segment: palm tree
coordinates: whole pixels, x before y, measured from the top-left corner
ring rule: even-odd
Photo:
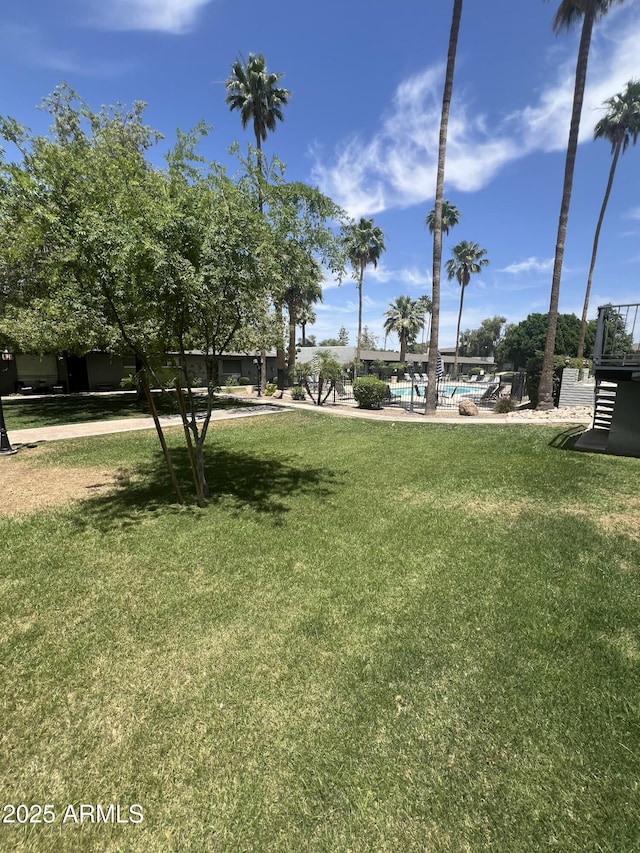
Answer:
[[[443,199],[442,204],[442,223],[441,227],[442,233],[448,235],[450,228],[459,224],[460,216],[459,209],[449,201]],[[435,208],[429,212],[425,220],[425,224],[432,235],[434,233],[435,225]]]
[[[423,315],[423,322],[422,329],[423,333],[422,338],[422,343],[424,346],[425,336],[425,329],[427,325],[427,314],[431,315],[432,307],[432,300],[428,295],[424,294],[418,298],[417,302]]]
[[[294,280],[284,291],[282,299],[288,310],[289,316],[288,372],[292,379],[294,374],[296,355],[296,340],[295,335],[300,313],[304,308],[323,299],[322,288],[320,283],[322,279],[322,270],[314,258],[308,256],[299,267],[299,271]]]
[[[301,345],[306,347],[306,326],[314,324],[317,318],[315,312],[310,304],[304,304],[299,311],[297,319],[301,330]]]
[[[285,75],[268,72],[264,55],[260,54],[255,55],[250,53],[246,63],[241,57],[232,64],[230,77],[225,81],[225,87],[228,93],[225,101],[231,110],[239,110],[243,129],[252,122],[256,141],[258,169],[263,173],[262,154],[262,142],[266,141],[267,133],[275,131],[277,121],[284,121],[282,109],[286,105],[291,94],[289,90],[277,86],[278,81]]]
[[[440,125],[434,213],[433,222],[433,255],[431,329],[427,371],[428,377],[425,406],[425,413],[436,412],[437,386],[440,303],[440,286],[442,251],[443,207],[444,180],[448,123],[453,84],[458,37],[461,19],[463,0],[454,0],[448,50]]]
[[[576,66],[573,103],[566,155],[562,197],[558,224],[544,355],[538,392],[538,409],[549,409],[553,407],[553,364],[558,316],[559,294],[565,243],[581,115],[592,32],[594,23],[606,14],[611,6],[625,0],[561,0],[553,21],[553,28],[557,32],[570,28],[582,18],[582,26]]]
[[[360,359],[360,350],[362,331],[362,289],[364,274],[367,265],[372,263],[375,268],[381,255],[386,249],[384,242],[384,235],[381,229],[374,225],[373,219],[367,219],[363,217],[358,222],[354,222],[346,228],[343,238],[348,259],[351,261],[357,280],[357,284],[359,300],[358,317],[358,332],[356,350],[356,366]]]
[[[262,156],[262,142],[267,140],[267,132],[274,132],[278,121],[284,121],[283,109],[292,93],[288,90],[277,86],[278,81],[285,75],[268,72],[264,55],[250,53],[248,61],[239,58],[232,64],[230,77],[224,83],[228,94],[225,100],[231,111],[239,111],[243,129],[252,121],[256,142],[258,173],[258,206],[261,213],[263,209],[263,199],[260,181],[264,176]],[[283,390],[285,386],[285,356],[283,342],[277,348],[278,389]],[[282,323],[282,306],[275,305]],[[262,356],[266,364],[266,353],[263,349]]]
[[[640,80],[630,80],[624,91],[606,100],[603,104],[610,110],[596,125],[594,131],[594,139],[605,139],[611,144],[612,160],[607,184],[595,232],[579,335],[577,357],[581,359],[584,354],[584,342],[591,287],[597,252],[600,233],[614,178],[619,156],[625,152],[631,142],[635,145],[640,134]]]
[[[424,326],[424,315],[422,305],[419,300],[414,301],[408,296],[401,296],[396,298],[394,302],[389,304],[389,309],[385,313],[386,318],[384,325],[385,334],[394,333],[398,336],[400,347],[399,362],[405,362],[407,345],[414,341],[417,334]]]
[[[460,328],[465,288],[469,284],[472,274],[479,274],[482,267],[488,265],[489,261],[485,258],[486,250],[480,248],[477,243],[462,241],[452,248],[452,258],[446,264],[448,280],[456,279],[461,287],[460,306],[457,326],[455,355],[453,369],[453,374],[457,376]]]

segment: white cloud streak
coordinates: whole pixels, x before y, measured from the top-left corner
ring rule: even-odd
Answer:
[[[94,0],[92,23],[103,28],[122,31],[137,30],[157,31],[173,34],[182,34],[191,30],[201,9],[208,4],[211,0],[99,0]]]
[[[353,136],[337,146],[333,160],[322,159],[320,149],[313,150],[312,179],[353,216],[370,215],[391,208],[403,208],[432,199],[434,191],[442,90],[443,66],[431,67],[406,80],[398,87],[379,131],[368,141]],[[552,80],[535,101],[506,116],[489,116],[481,113],[475,105],[454,97],[449,123],[447,151],[447,187],[464,192],[474,192],[489,184],[506,165],[537,151],[548,152],[562,150],[566,146],[573,93],[575,66],[575,50],[566,48]],[[637,46],[640,41],[640,10],[631,5],[604,19],[594,32],[580,138],[582,142],[591,137],[594,121],[588,119],[599,112],[602,102],[638,73]]]
[[[517,274],[532,272],[539,273],[548,271],[553,268],[554,259],[552,258],[542,260],[535,257],[531,257],[521,261],[513,263],[497,271],[506,273]]]
[[[108,78],[118,76],[130,70],[134,66],[131,61],[109,60],[103,61],[96,58],[86,59],[79,56],[74,52],[52,46],[40,30],[36,27],[6,24],[0,27],[0,46],[5,53],[9,53],[22,63],[33,67],[48,68],[66,74],[76,74],[92,77]]]

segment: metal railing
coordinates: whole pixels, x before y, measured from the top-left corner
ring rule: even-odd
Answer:
[[[632,367],[640,365],[640,303],[635,304],[607,305],[599,306],[594,347],[593,363],[595,367]]]
[[[438,381],[437,392],[437,409],[456,410],[463,399],[471,400],[481,409],[492,409],[498,400],[507,397],[520,404],[526,397],[526,372],[514,373],[506,382],[500,376],[494,380],[475,381],[455,380],[444,378]],[[387,382],[388,394],[383,403],[384,407],[390,406],[399,407],[411,412],[424,412],[426,384],[422,378],[408,381]],[[328,404],[356,404],[351,383],[339,383],[327,400]]]

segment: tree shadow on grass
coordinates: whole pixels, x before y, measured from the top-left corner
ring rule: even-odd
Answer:
[[[328,469],[305,465],[284,457],[231,452],[221,449],[210,451],[206,457],[206,471],[210,492],[207,506],[226,504],[231,512],[248,510],[267,516],[274,525],[282,524],[290,509],[289,500],[293,497],[311,493],[322,498],[328,496],[341,483],[335,473]],[[195,490],[186,449],[171,450],[175,471],[185,499],[185,506],[178,505],[162,455],[158,453],[151,462],[119,473],[115,489],[83,501],[77,515],[77,523],[103,529],[128,527],[138,523],[142,518],[169,514],[207,512],[197,506]]]

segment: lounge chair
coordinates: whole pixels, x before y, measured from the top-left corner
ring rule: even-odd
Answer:
[[[392,403],[399,400],[403,399],[402,395],[393,393],[389,384],[386,384],[386,392],[382,402],[388,402]]]
[[[410,382],[412,381],[411,377],[408,373],[404,373],[404,381]]]
[[[494,382],[489,385],[479,399],[479,402],[489,402],[498,399],[500,390],[500,382]]]

